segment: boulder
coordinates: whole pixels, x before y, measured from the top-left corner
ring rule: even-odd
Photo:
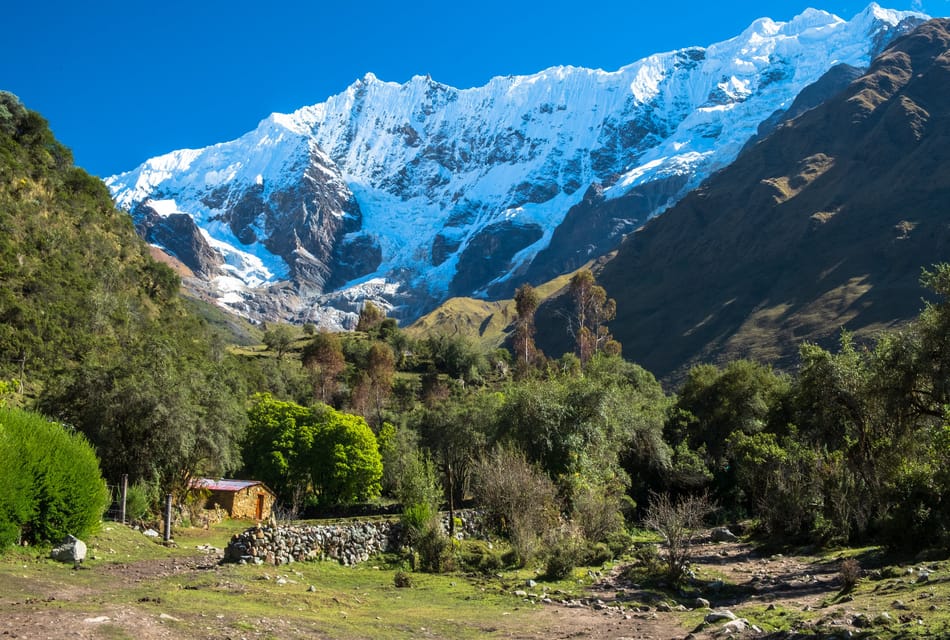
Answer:
[[[85,543],[72,535],[67,535],[63,543],[51,550],[51,558],[57,561],[67,563],[72,563],[76,569],[86,557],[87,547]]]
[[[740,539],[726,527],[717,527],[711,530],[711,537],[714,542],[736,542]]]
[[[713,611],[707,614],[704,619],[706,623],[713,623],[725,620],[730,621],[736,620],[737,616],[732,612],[728,610],[720,610],[716,611]]]

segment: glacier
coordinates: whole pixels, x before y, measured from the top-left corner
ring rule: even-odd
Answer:
[[[479,88],[457,89],[420,75],[402,84],[384,81],[369,73],[339,94],[289,114],[273,114],[241,138],[202,149],[173,151],[106,180],[116,202],[135,216],[143,203],[158,202],[191,216],[211,247],[227,258],[215,282],[205,283],[223,306],[256,320],[308,321],[334,328],[352,327],[361,299],[373,299],[405,321],[415,318],[451,295],[485,296],[517,286],[571,209],[596,187],[607,201],[619,201],[644,185],[665,185],[646,217],[660,214],[710,174],[732,162],[763,120],[787,107],[801,91],[838,63],[864,68],[891,38],[928,18],[921,13],[891,10],[872,4],[849,21],[813,8],[784,23],[761,17],[733,39],[703,47],[695,46],[649,56],[614,71],[561,66],[527,76],[498,76]],[[272,295],[294,293],[279,305],[248,304],[257,295]],[[282,221],[293,209],[293,229]],[[302,282],[318,271],[316,282]],[[291,289],[275,285],[292,280]]]

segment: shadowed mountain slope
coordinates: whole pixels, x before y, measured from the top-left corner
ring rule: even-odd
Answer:
[[[618,304],[612,332],[624,344],[624,355],[666,379],[678,379],[693,362],[752,357],[786,368],[795,364],[798,345],[805,340],[832,344],[843,326],[864,336],[910,319],[920,311],[923,291],[918,282],[921,269],[950,256],[950,20],[933,20],[890,45],[846,91],[778,128],[664,214],[627,238],[616,256],[597,277]],[[560,333],[553,316],[538,323],[555,341]]]

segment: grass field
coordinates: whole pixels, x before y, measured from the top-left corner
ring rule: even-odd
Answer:
[[[898,561],[876,548],[768,553],[746,542],[719,544],[706,541],[697,548],[692,567],[694,579],[674,590],[637,573],[632,556],[597,567],[579,568],[564,581],[546,582],[538,565],[492,573],[411,574],[412,588],[396,588],[395,573],[406,568],[394,557],[379,558],[352,568],[329,562],[310,562],[279,566],[219,564],[220,552],[232,535],[246,528],[247,522],[227,521],[208,529],[183,529],[175,532],[176,546],[166,547],[127,527],[109,522],[88,540],[89,554],[80,571],[48,559],[49,548],[14,548],[0,558],[0,638],[206,639],[297,638],[594,638],[611,637],[682,638],[692,631],[697,639],[720,637],[723,623],[705,623],[708,610],[698,606],[696,598],[707,598],[714,609],[728,609],[770,637],[950,638],[950,563],[938,552],[924,560]],[[857,560],[862,574],[852,590],[843,589],[839,566],[848,557]]]

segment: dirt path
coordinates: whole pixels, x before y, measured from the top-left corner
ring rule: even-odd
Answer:
[[[531,613],[533,630],[527,631],[501,620],[493,636],[520,639],[591,639],[668,640],[685,638],[692,632],[695,639],[713,638],[722,625],[694,629],[699,612],[683,613],[697,603],[684,598],[664,600],[675,609],[670,611],[653,595],[622,579],[619,568],[592,585],[586,597],[571,602],[544,605]],[[706,543],[697,547],[693,566],[698,582],[709,586],[701,592],[714,609],[726,609],[752,603],[769,603],[798,610],[813,608],[839,589],[836,565],[803,557],[759,556],[750,545],[738,543]],[[101,595],[84,586],[56,584],[35,596],[4,605],[0,620],[0,638],[60,639],[139,638],[146,640],[177,639],[174,616],[160,613],[147,597],[139,600],[142,604],[116,605],[107,592]],[[142,587],[152,581],[179,575],[184,581],[222,571],[216,554],[198,552],[192,556],[99,565],[95,571],[108,575],[113,592]],[[209,615],[205,626],[188,635],[189,640],[255,638],[315,637],[311,634],[300,636],[290,623],[274,618],[253,632],[234,636],[222,632],[213,615]],[[730,587],[717,592],[716,580],[723,580]]]

